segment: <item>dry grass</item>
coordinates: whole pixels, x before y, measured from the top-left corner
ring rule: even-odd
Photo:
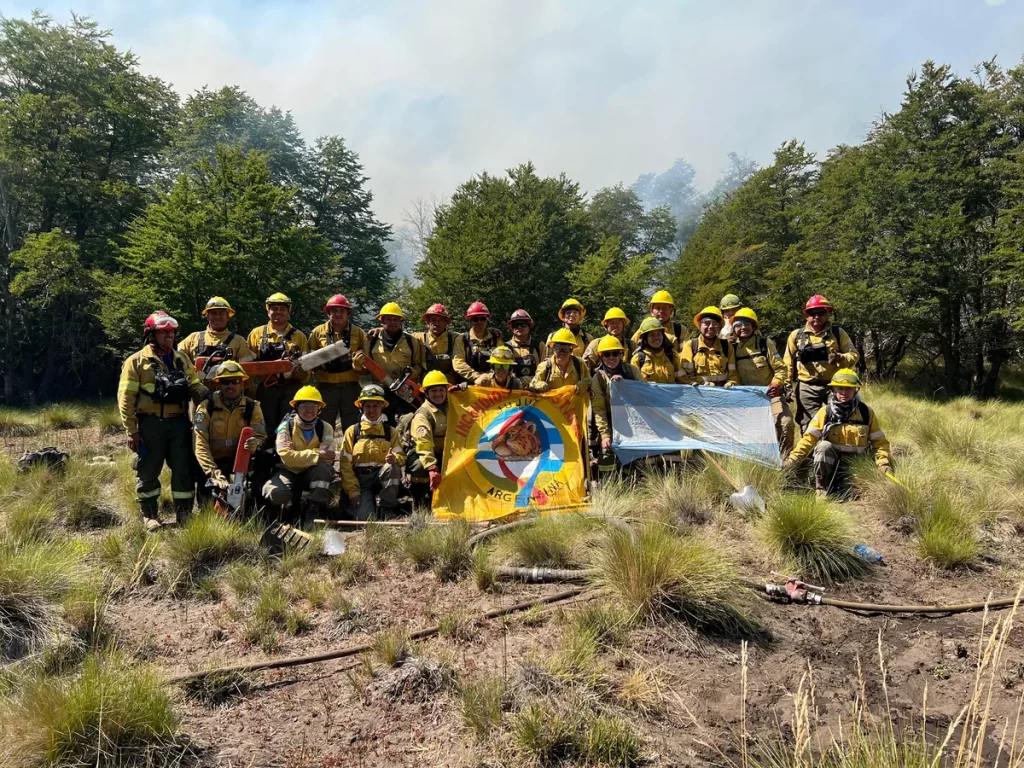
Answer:
[[[255,560],[263,553],[260,545],[261,531],[255,523],[242,523],[222,518],[209,508],[192,516],[182,528],[174,531],[164,540],[163,552],[168,562],[170,590],[177,595],[192,589],[200,579],[219,567],[235,560]]]
[[[404,631],[397,629],[390,629],[379,632],[373,639],[373,653],[380,662],[390,667],[395,667],[402,663],[411,653],[411,647],[409,635]]]
[[[51,430],[63,430],[78,429],[86,425],[90,419],[90,414],[84,407],[71,403],[54,403],[44,408],[39,414],[39,418],[44,427]]]
[[[469,526],[464,520],[455,520],[444,525],[412,525],[402,538],[401,548],[404,555],[418,571],[431,568],[440,581],[444,582],[457,580],[471,568],[472,557],[467,544],[469,536]]]
[[[458,694],[459,711],[463,725],[474,734],[478,742],[485,742],[502,726],[503,713],[512,702],[506,682],[499,675],[478,680],[465,680],[460,683]]]
[[[572,513],[539,517],[532,524],[519,527],[501,535],[494,542],[494,556],[499,562],[526,567],[570,568],[579,566],[590,560],[590,553],[597,536],[605,526],[604,522],[594,517]]]

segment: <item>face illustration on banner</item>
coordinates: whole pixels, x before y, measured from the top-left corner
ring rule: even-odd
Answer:
[[[537,481],[543,473],[557,473],[562,469],[565,458],[565,446],[560,432],[550,417],[535,406],[517,406],[500,412],[486,425],[477,440],[475,462],[471,474],[482,491],[503,501],[514,502],[516,507],[547,503],[549,495],[559,487],[537,487]]]

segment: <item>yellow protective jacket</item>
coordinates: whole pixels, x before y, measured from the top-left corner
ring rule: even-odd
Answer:
[[[370,330],[367,334],[368,339],[366,352],[375,361],[390,375],[397,378],[401,377],[407,368],[411,370],[412,376],[417,382],[421,380],[425,358],[424,348],[422,342],[411,334],[403,331],[402,336],[390,351],[385,347],[383,330],[379,327]]]
[[[118,389],[118,405],[123,428],[129,436],[139,431],[138,422],[139,415],[153,415],[165,417],[178,416],[188,413],[189,401],[179,405],[155,402],[151,396],[154,392],[157,372],[171,373],[170,369],[156,353],[151,345],[147,346],[127,358],[123,364]],[[185,353],[173,350],[173,365],[188,382],[191,393],[201,386],[192,362]]]
[[[215,477],[221,474],[216,461],[235,456],[241,431],[247,426],[251,427],[261,447],[267,436],[263,413],[259,403],[251,398],[242,397],[230,408],[224,403],[221,392],[216,392],[198,405],[193,419],[194,435],[194,450],[198,462],[208,477]],[[247,410],[249,414],[248,424],[245,418]]]
[[[450,385],[459,382],[453,364],[457,334],[447,329],[442,335],[435,337],[428,331],[416,332],[412,334],[423,345],[424,355],[424,373],[434,370],[444,373]]]
[[[580,326],[573,334],[576,340],[573,352],[574,356],[582,358],[588,346],[594,337]],[[553,332],[547,338],[545,346],[550,350],[551,339]]]
[[[345,431],[339,462],[344,490],[350,499],[360,497],[360,486],[355,470],[367,467],[382,467],[389,451],[394,453],[399,464],[404,464],[405,458],[404,451],[401,445],[398,429],[388,424],[383,414],[377,422],[371,423],[362,418],[358,424],[351,426]]]
[[[785,385],[787,380],[787,370],[782,357],[779,353],[774,342],[758,333],[755,333],[745,341],[741,341],[737,338],[733,342],[735,360],[740,384],[748,386],[761,386],[766,387],[772,384]]]
[[[702,335],[685,343],[679,358],[685,375],[683,383],[692,384],[701,384],[712,383],[717,386],[724,385],[727,381],[735,384],[739,384],[734,348],[726,341],[717,338],[711,346],[707,345]]]
[[[595,337],[588,345],[582,357],[589,367],[592,372],[600,365],[601,359],[598,351],[598,345],[603,337]],[[638,346],[632,339],[624,338],[619,340],[626,349],[623,355],[623,361],[628,362]]]
[[[544,342],[531,336],[530,340],[522,345],[513,338],[505,343],[511,350],[517,362],[514,371],[521,376],[526,376],[526,368],[530,368],[528,376],[532,377],[540,363],[548,356],[550,351]]]
[[[528,390],[527,386],[528,382],[525,382],[518,377],[510,374],[504,385],[496,382],[494,372],[489,372],[479,376],[475,386],[503,389],[510,391],[517,390]]]
[[[194,365],[197,357],[206,356],[216,348],[222,345],[227,346],[232,352],[232,359],[241,362],[253,360],[255,356],[249,347],[244,336],[227,330],[221,332],[217,332],[208,329],[190,334],[178,345],[178,349],[188,355]]]
[[[827,405],[821,408],[809,424],[803,436],[790,454],[789,461],[798,461],[810,453],[819,440],[828,440],[840,453],[863,454],[871,452],[877,466],[888,470],[890,462],[890,445],[874,411],[864,403],[859,402],[846,422],[836,425],[827,425]]]
[[[317,465],[321,460],[319,449],[334,445],[334,431],[332,426],[325,421],[319,420],[307,441],[298,416],[290,414],[281,421],[276,430],[275,447],[281,462],[287,470],[298,473]]]
[[[659,350],[654,350],[640,346],[633,354],[630,363],[640,371],[643,380],[652,383],[674,384],[682,381],[685,375],[679,355],[668,343],[668,336]]]
[[[859,359],[859,355],[850,337],[845,330],[830,323],[820,335],[813,332],[808,324],[803,328],[794,330],[788,337],[784,358],[784,362],[790,382],[798,381],[828,384],[835,373],[841,368],[855,368]],[[828,353],[835,352],[840,353],[840,361],[833,363],[812,361],[806,364],[798,358],[801,350],[808,346],[825,343]]]
[[[598,367],[593,373],[591,381],[591,406],[596,427],[601,438],[612,438],[611,403],[609,395],[610,375],[603,367]],[[636,366],[629,363],[624,362],[620,365],[619,374],[624,379],[638,381],[642,381],[643,377],[641,372]]]
[[[689,332],[688,328],[679,322],[673,319],[670,324],[671,328],[665,328],[665,345],[673,348],[675,352],[680,352],[683,343],[689,339]],[[631,338],[634,347],[639,346],[640,340],[640,334],[638,329]]]
[[[579,394],[589,393],[590,385],[590,374],[588,368],[581,358],[573,356],[567,369],[564,373],[558,366],[553,356],[543,361],[539,366],[529,386],[531,391],[540,393],[566,386],[582,385],[576,389]]]
[[[447,426],[447,402],[444,407],[439,407],[428,400],[414,414],[410,427],[416,453],[418,453],[422,466],[426,469],[436,464],[440,470],[439,461],[443,452],[444,442]]]
[[[349,324],[341,335],[331,331],[329,321],[318,326],[312,330],[308,339],[308,347],[309,351],[317,350],[343,339],[347,336],[346,343],[350,351],[350,355],[365,350],[367,341],[365,332],[357,326]],[[317,383],[323,383],[328,384],[358,382],[363,368],[362,364],[354,360],[348,361],[351,365],[350,369],[346,371],[335,372],[328,370],[328,366],[322,366],[313,370]],[[337,367],[339,360],[331,361],[330,366]]]
[[[490,366],[486,362],[492,350],[503,343],[503,337],[500,331],[494,328],[488,327],[483,337],[477,337],[471,330],[457,336],[455,342],[455,349],[453,361],[455,371],[462,380],[475,384],[480,375],[488,371]]]
[[[303,332],[288,324],[283,333],[278,333],[271,325],[267,324],[253,329],[250,333],[248,339],[248,346],[259,361],[267,358],[262,357],[266,349],[266,344],[284,342],[289,357],[296,353],[303,354],[309,350],[307,338]],[[290,379],[294,381],[303,382],[308,379],[310,373],[296,369],[292,373]],[[276,383],[281,383],[281,379]],[[265,377],[257,377],[261,379]]]

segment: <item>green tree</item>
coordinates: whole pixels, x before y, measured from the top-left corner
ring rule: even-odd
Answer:
[[[618,238],[624,255],[626,259],[643,254],[653,254],[657,259],[675,243],[676,225],[675,220],[668,206],[658,206],[646,212],[637,192],[620,185],[599,189],[591,199],[587,207],[593,227],[601,236]]]
[[[567,277],[572,295],[583,303],[590,310],[585,320],[586,325],[591,331],[598,332],[604,311],[613,306],[621,307],[636,327],[646,312],[648,289],[658,273],[654,253],[648,253],[627,258],[623,252],[618,237],[602,238],[599,248],[587,255],[569,270]]]
[[[540,178],[531,162],[508,171],[508,177],[498,177],[485,173],[460,185],[449,202],[438,209],[434,229],[427,242],[427,253],[415,268],[421,283],[414,292],[417,307],[405,308],[417,313],[435,301],[445,303],[458,316],[473,300],[484,300],[497,318],[506,318],[518,307],[529,309],[541,328],[557,325],[557,310],[571,292],[567,274],[594,245],[596,240],[578,185],[563,176]]]

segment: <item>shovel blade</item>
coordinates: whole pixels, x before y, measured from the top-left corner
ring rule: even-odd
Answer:
[[[730,502],[738,509],[742,511],[762,513],[766,511],[766,505],[764,500],[753,486],[747,485],[737,492],[730,495]]]
[[[338,556],[344,553],[346,549],[344,538],[339,531],[328,530],[324,535],[323,539],[322,554],[329,556]]]

